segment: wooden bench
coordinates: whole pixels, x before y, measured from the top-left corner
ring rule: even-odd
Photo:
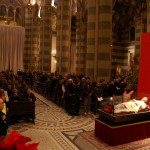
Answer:
[[[8,108],[8,114],[10,117],[13,116],[31,116],[32,120],[33,124],[34,123],[35,115],[35,102],[22,101],[18,101],[16,102],[7,102],[7,104],[6,104]]]

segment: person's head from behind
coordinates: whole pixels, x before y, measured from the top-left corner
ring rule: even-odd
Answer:
[[[65,81],[67,81],[67,77],[65,75],[63,79]]]
[[[1,81],[2,79],[2,83],[5,79],[5,76],[2,76]]]
[[[2,111],[4,107],[4,103],[2,99],[0,99],[0,111]]]
[[[8,80],[8,85],[11,85],[11,80]]]
[[[20,82],[22,82],[22,78],[20,76],[18,80]]]
[[[31,93],[31,91],[28,87],[27,92],[27,94],[30,95]]]
[[[97,82],[97,87],[100,87],[101,86],[100,82]]]
[[[86,78],[84,77],[82,77],[82,82],[85,83],[86,82]]]
[[[104,79],[102,83],[104,86],[106,83]]]
[[[15,89],[13,91],[14,96],[17,96],[18,95],[18,91],[19,90]]]
[[[88,85],[90,83],[90,79],[91,78],[87,77],[86,82]]]
[[[6,99],[4,90],[2,90],[4,89],[0,90],[0,100],[1,98],[4,102],[5,100]]]
[[[62,80],[60,80],[59,79],[58,84],[62,84]]]
[[[26,85],[26,81],[24,80],[22,83],[23,87],[24,86]]]
[[[111,81],[111,85],[114,85],[114,81],[112,79]]]

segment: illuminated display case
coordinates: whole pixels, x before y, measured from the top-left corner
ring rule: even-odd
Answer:
[[[121,96],[116,96],[112,97],[104,98],[101,105],[103,107],[99,109],[98,108],[99,118],[105,121],[107,121],[111,123],[112,124],[118,124],[134,122],[149,120],[150,116],[150,112],[147,108],[138,112],[139,113],[131,112],[126,113],[114,114],[113,108],[114,110],[114,105],[116,105],[123,102],[123,97]],[[107,106],[105,107],[110,106],[112,107],[112,111],[110,112],[104,111],[104,107]],[[109,107],[108,108],[109,110]]]

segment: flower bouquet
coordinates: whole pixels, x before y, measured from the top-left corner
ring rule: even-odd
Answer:
[[[39,143],[27,144],[26,143],[30,141],[31,141],[31,139],[27,137],[21,135],[15,130],[8,136],[0,136],[0,150],[37,150],[37,147]]]

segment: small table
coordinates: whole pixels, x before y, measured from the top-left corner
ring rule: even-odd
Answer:
[[[147,138],[150,138],[150,121],[144,121],[140,122],[128,123],[120,125],[113,125],[105,121],[100,119],[96,119],[95,122],[95,136],[101,140],[109,145],[113,146],[128,143],[139,140]]]

